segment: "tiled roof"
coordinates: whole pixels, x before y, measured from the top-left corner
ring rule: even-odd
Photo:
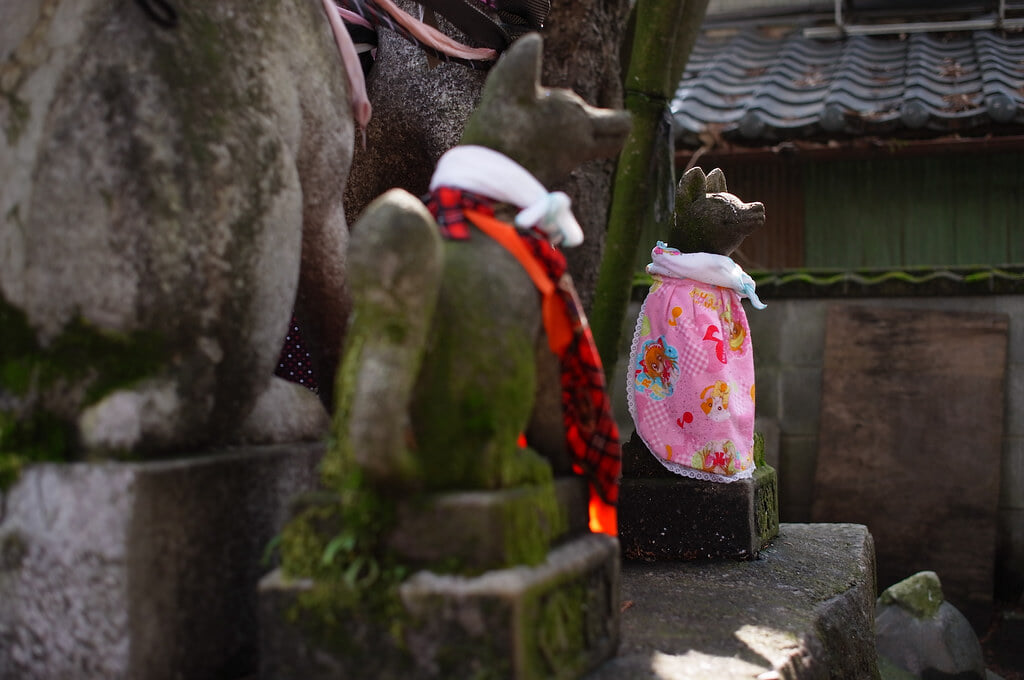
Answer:
[[[797,28],[780,34],[753,27],[725,30],[705,31],[694,49],[672,105],[679,146],[697,147],[714,137],[737,145],[760,146],[801,139],[823,141],[861,137],[937,137],[958,134],[1024,134],[1024,32],[981,30],[944,33],[915,33],[887,37],[856,35],[830,40],[808,38]]]

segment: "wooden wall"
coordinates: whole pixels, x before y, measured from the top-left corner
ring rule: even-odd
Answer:
[[[1024,153],[1009,153],[923,156],[848,160],[801,160],[760,156],[724,158],[710,164],[697,162],[706,171],[722,166],[730,190],[746,201],[759,200],[766,204],[766,228],[746,240],[736,258],[747,269],[899,268],[920,266],[1024,264]]]

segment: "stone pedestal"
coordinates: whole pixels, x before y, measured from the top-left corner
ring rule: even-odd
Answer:
[[[276,570],[260,583],[261,622],[261,680],[333,680],[342,677],[409,680],[484,677],[523,680],[552,680],[578,678],[614,654],[619,642],[619,541],[606,535],[585,534],[552,549],[543,564],[489,571],[472,578],[419,571],[400,585],[399,594],[404,614],[390,620],[379,620],[373,611],[359,611],[338,622],[329,634],[311,635],[299,599],[314,586],[310,581],[288,581]]]
[[[637,560],[752,559],[779,533],[777,471],[765,464],[759,464],[751,478],[727,483],[712,482],[682,477],[666,470],[654,457],[636,434],[623,447],[623,478],[620,491],[619,512],[619,531],[624,557]]]
[[[285,521],[290,498],[317,485],[316,466],[324,450],[320,443],[237,449],[199,457],[147,463],[44,464],[28,467],[14,486],[0,494],[0,680],[137,680],[219,679],[241,677],[255,672],[258,649],[256,585],[267,568],[262,561],[267,545]]]

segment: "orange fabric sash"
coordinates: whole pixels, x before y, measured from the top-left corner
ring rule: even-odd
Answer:
[[[477,211],[466,209],[465,214],[478,228],[501,245],[516,258],[529,276],[542,297],[542,316],[550,347],[557,357],[562,357],[573,338],[574,332],[564,301],[557,291],[556,285],[523,244],[514,227],[493,217]]]
[[[542,316],[550,348],[560,359],[563,355],[574,337],[572,322],[563,298],[559,295],[555,284],[523,243],[514,227],[493,217],[467,208],[464,213],[469,220],[483,232],[505,248],[522,266],[542,296]],[[589,497],[590,529],[595,532],[617,536],[617,509],[603,500],[591,486]]]

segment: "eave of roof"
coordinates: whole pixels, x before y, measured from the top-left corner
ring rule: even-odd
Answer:
[[[836,39],[807,38],[802,31],[809,21],[773,22],[771,26],[738,20],[707,23],[689,61],[672,106],[678,148],[769,147],[792,141],[829,146],[862,140],[917,139],[1024,135],[1024,31],[974,30],[877,36],[852,35]]]

